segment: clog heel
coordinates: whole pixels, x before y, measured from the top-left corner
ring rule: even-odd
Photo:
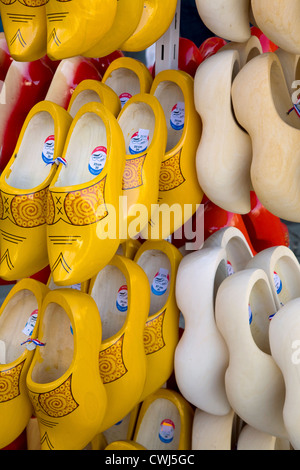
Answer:
[[[130,57],[119,57],[111,62],[107,68],[103,76],[102,81],[114,91],[120,99],[122,107],[133,96],[140,93],[149,93],[152,85],[153,79],[146,65],[140,61]]]
[[[59,60],[71,57],[83,55],[86,50],[96,45],[99,40],[109,31],[114,21],[117,9],[117,0],[102,0],[99,4],[99,0],[90,0],[88,7],[83,0],[72,2],[50,0],[46,4],[47,26],[47,55],[53,60]]]
[[[108,399],[107,410],[101,425],[101,433],[125,418],[139,402],[146,379],[146,357],[144,349],[143,334],[150,303],[150,291],[147,277],[143,271],[134,261],[116,254],[113,259],[95,276],[90,280],[89,294],[97,304],[103,327],[103,336],[101,346],[99,350],[99,373],[106,389]]]
[[[144,8],[144,0],[118,0],[116,15],[113,23],[110,29],[101,39],[96,45],[84,53],[84,56],[94,58],[107,56],[116,50],[120,49],[122,44],[134,33],[139,24]]]
[[[102,103],[105,107],[109,109],[116,118],[121,110],[121,104],[119,99],[115,92],[107,85],[97,80],[87,79],[81,81],[76,87],[73,92],[68,106],[67,110],[74,119],[76,114],[83,105],[93,101]]]
[[[193,253],[186,255],[182,260],[179,267],[176,280],[176,302],[184,318],[185,328],[176,348],[174,364],[176,383],[181,393],[191,404],[208,413],[223,416],[229,413],[231,407],[228,400],[225,388],[225,374],[229,359],[227,346],[215,323],[215,299],[219,286],[228,275],[226,253],[224,248],[215,247],[211,248],[204,248]]]
[[[46,237],[46,209],[48,188],[57,170],[56,159],[61,156],[65,140],[71,121],[70,115],[58,105],[47,101],[41,101],[31,109],[23,125],[14,153],[1,175],[0,180],[1,202],[1,225],[0,236],[1,244],[0,277],[6,280],[15,280],[31,276],[47,266],[48,260]]]
[[[144,2],[144,8],[139,23],[137,27],[130,37],[121,44],[120,49],[124,51],[133,52],[137,52],[146,49],[156,42],[168,29],[171,24],[176,12],[177,0],[169,0],[168,3],[162,2],[158,0],[148,0]]]
[[[298,183],[297,175],[300,159],[299,149],[300,129],[300,122],[297,113],[293,111],[289,112],[293,105],[285,79],[280,61],[275,53],[264,53],[248,62],[234,79],[232,89],[232,99],[235,115],[239,123],[248,133],[252,142],[251,180],[253,189],[263,206],[273,214],[283,219],[295,222],[300,222],[300,189]],[[255,102],[255,106],[251,105]]]
[[[67,164],[61,163],[49,188],[47,212],[47,239],[49,263],[55,284],[65,286],[87,281],[92,277],[110,261],[116,252],[120,243],[118,222],[119,218],[119,199],[122,194],[122,180],[125,164],[125,147],[123,134],[115,117],[102,103],[90,102],[81,107],[73,120],[67,136],[63,153],[63,157]]]
[[[271,353],[274,360],[280,369],[284,379],[285,387],[285,395],[283,411],[283,418],[287,431],[289,440],[295,450],[300,450],[299,413],[299,391],[300,387],[299,376],[299,338],[300,328],[299,315],[300,299],[297,298],[290,301],[279,310],[273,318],[270,324],[269,332]]]
[[[258,37],[254,35],[250,35],[252,36],[244,43],[234,42],[228,42],[225,46],[221,48],[221,51],[228,50],[237,50],[239,54],[240,64],[241,68],[248,62],[253,58],[263,53],[262,45]]]
[[[160,102],[164,110],[168,132],[168,138],[166,152],[161,167],[159,182],[159,194],[156,211],[154,210],[147,228],[141,233],[145,239],[166,239],[186,222],[195,213],[203,198],[203,192],[198,181],[196,171],[196,153],[200,141],[202,129],[201,120],[195,108],[194,101],[194,80],[190,75],[183,71],[166,70],[159,73],[155,78],[150,91]],[[170,212],[175,208],[174,215],[170,216]]]
[[[27,374],[26,383],[28,394],[38,421],[41,439],[41,450],[82,450],[98,433],[106,408],[107,401],[105,389],[99,374],[98,357],[102,334],[101,322],[96,304],[89,295],[70,289],[60,289],[49,292],[44,299],[40,319],[38,338],[41,345],[35,351],[34,356]]]
[[[249,0],[219,0],[212,2],[208,0],[196,0],[196,4],[198,11],[200,17],[206,26],[217,36],[219,36],[229,41],[233,41],[243,43],[249,39],[251,34],[250,25],[250,15]],[[222,20],[220,22],[220,15],[222,16]]]
[[[222,50],[201,63],[197,70],[195,77],[195,105],[203,124],[203,133],[197,151],[196,164],[199,183],[207,197],[218,206],[232,213],[245,214],[251,210],[250,193],[252,186],[250,176],[250,168],[252,156],[252,147],[249,135],[241,128],[236,119],[232,109],[231,89],[233,80],[240,70],[240,58],[237,50]]]
[[[1,421],[0,438],[0,448],[7,446],[12,442],[23,432],[33,413],[33,409],[26,390],[26,377],[33,355],[34,344],[29,340],[37,337],[40,313],[43,300],[48,291],[47,287],[38,281],[30,279],[23,279],[13,286],[6,297],[1,307],[0,314],[0,417]]]
[[[236,450],[240,451],[253,450],[263,450],[267,451],[282,450],[291,450],[289,442],[287,439],[281,439],[271,435],[258,430],[246,424],[241,431],[237,444]]]
[[[283,410],[285,395],[285,387],[282,373],[272,357],[269,342],[269,330],[270,320],[276,312],[276,306],[267,275],[262,269],[245,269],[234,274],[223,281],[217,291],[215,312],[217,326],[227,345],[229,353],[229,361],[225,376],[225,388],[229,403],[239,417],[248,424],[261,431],[282,438],[287,439],[287,431],[283,419]]]
[[[151,394],[143,401],[139,414],[133,439],[137,443],[144,446],[148,450],[159,450],[163,451],[186,450],[190,450],[191,446],[192,423],[194,414],[193,409],[189,403],[177,392],[173,390],[162,388]]]
[[[147,225],[151,215],[153,205],[157,203],[159,192],[159,177],[167,143],[167,128],[163,110],[157,98],[147,93],[134,95],[124,106],[118,117],[118,121],[124,137],[126,150],[126,160],[122,186],[123,194],[123,219],[122,236],[123,240],[136,237]]]
[[[10,53],[14,60],[22,62],[31,62],[39,59],[46,55],[47,49],[47,34],[46,11],[46,6],[47,0],[34,0],[30,2],[22,1],[9,1],[1,0],[0,7],[1,18]]]
[[[237,439],[236,430],[236,423],[238,422],[238,418],[232,409],[224,416],[215,415],[196,408],[194,416],[192,432],[192,445],[191,450],[201,451],[199,450],[213,451],[211,450],[228,451],[233,450]]]
[[[151,303],[145,324],[144,335],[144,345],[147,361],[147,374],[143,392],[141,397],[141,401],[150,394],[160,388],[170,377],[174,369],[174,353],[179,340],[179,310],[176,303],[175,292],[175,287],[177,272],[182,256],[178,249],[167,241],[145,241],[137,252],[134,260],[142,269],[146,273],[151,292]]]
[[[300,269],[299,262],[294,253],[287,246],[279,246],[275,247],[271,247],[256,254],[248,263],[246,267],[249,268],[263,269],[268,276],[269,281],[273,294],[277,309],[277,310],[291,300],[300,296]]]
[[[300,37],[297,20],[300,13],[300,3],[296,0],[289,0],[282,2],[279,0],[267,0],[263,2],[256,0],[251,0],[251,6],[254,19],[257,25],[268,38],[279,47],[294,54],[300,54]]]

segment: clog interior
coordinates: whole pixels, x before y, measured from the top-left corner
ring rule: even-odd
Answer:
[[[124,92],[128,93],[132,96],[141,92],[141,90],[139,78],[136,73],[132,70],[122,67],[112,71],[110,75],[106,78],[105,83],[108,86],[119,96]]]
[[[181,89],[175,82],[168,81],[164,81],[159,84],[154,92],[154,96],[158,99],[163,108],[165,114],[167,126],[168,135],[166,151],[172,150],[178,143],[182,137],[183,129],[176,130],[171,124],[171,116],[174,106],[180,103],[185,103],[184,97],[183,93]]]
[[[134,102],[123,112],[118,121],[120,126],[122,130],[125,141],[125,145],[127,154],[130,154],[129,148],[133,137],[140,129],[149,132],[148,148],[150,146],[152,141],[155,128],[155,116],[153,111],[151,107],[146,103],[136,101],[138,102]]]
[[[157,398],[148,406],[135,435],[135,441],[142,445],[147,449],[166,450],[170,451],[179,449],[179,444],[181,429],[181,421],[179,412],[177,406],[171,401],[164,398]],[[170,423],[174,423],[175,427]]]
[[[33,368],[31,377],[34,382],[42,384],[49,383],[58,379],[67,371],[71,364],[74,357],[74,342],[72,329],[69,317],[63,307],[55,303],[50,303],[46,308],[44,313],[42,325],[40,327],[43,333],[39,339],[46,345],[39,348],[39,357],[36,361]]]
[[[291,109],[291,98],[289,94],[287,86],[285,84],[285,80],[283,72],[279,65],[275,62],[273,62],[271,67],[270,76],[271,91],[274,105],[279,116],[286,124],[300,130],[300,121],[296,113],[287,114],[287,110]]]
[[[51,170],[51,164],[48,165],[43,161],[42,156],[46,139],[50,136],[54,135],[54,122],[52,117],[48,112],[42,111],[34,115],[28,124],[26,129],[17,154],[17,157],[14,161],[11,167],[11,172],[5,181],[12,187],[22,189],[31,189],[36,187],[43,183]]]
[[[97,92],[91,89],[85,89],[87,90],[82,90],[76,97],[73,102],[69,110],[70,115],[74,118],[76,114],[83,105],[88,103],[91,102],[101,102],[99,95]]]
[[[86,112],[83,116],[80,117],[76,123],[72,132],[66,152],[64,156],[68,165],[62,168],[56,181],[54,184],[55,187],[64,187],[80,185],[90,181],[95,177],[89,170],[89,165],[90,159],[94,151],[98,147],[103,147],[107,149],[108,141],[106,127],[101,117],[94,113],[90,112]]]
[[[24,289],[13,295],[4,309],[0,317],[0,363],[4,364],[8,364],[16,360],[25,350],[26,346],[20,344],[27,340],[28,336],[23,331],[32,312],[38,308],[37,300],[33,293],[30,290]]]
[[[117,306],[118,295],[121,287],[128,284],[124,275],[118,267],[112,265],[108,265],[100,271],[96,277],[90,294],[96,303],[100,314],[102,326],[102,339],[105,340],[111,337],[115,334],[119,332],[125,323],[128,312]],[[131,294],[128,291],[128,296]]]
[[[154,314],[158,312],[163,308],[166,303],[169,296],[170,289],[171,275],[171,266],[170,261],[167,255],[163,252],[159,250],[147,250],[142,254],[137,261],[137,264],[143,269],[147,276],[149,281],[150,286],[151,298],[150,296],[151,301],[149,313],[149,316]],[[163,294],[159,295],[156,293],[154,293],[152,287],[155,276],[159,275],[163,269],[163,274],[168,273],[169,279],[166,290]]]
[[[286,256],[282,256],[284,257],[279,258],[274,267],[274,281],[277,288],[277,293],[280,304],[283,305],[289,301],[300,296],[299,275],[299,269],[298,265],[294,263],[292,259]],[[278,287],[277,282],[281,282]]]

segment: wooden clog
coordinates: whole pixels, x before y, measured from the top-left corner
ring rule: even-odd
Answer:
[[[258,430],[247,424],[246,424],[241,431],[238,441],[237,446],[237,450],[242,451],[251,450],[262,451],[287,450],[291,450],[289,442],[287,439],[281,439],[271,435]]]
[[[191,450],[200,451],[200,450],[205,451],[228,451],[233,450],[235,442],[235,423],[237,418],[233,410],[230,410],[227,415],[222,416],[211,414],[197,408],[194,415],[192,434],[192,445]]]
[[[298,101],[297,96],[297,89],[299,84],[300,76],[300,54],[294,54],[286,51],[280,48],[279,48],[274,52],[279,58],[283,71],[286,81],[287,86],[292,100],[295,104]]]
[[[252,187],[250,176],[250,168],[252,156],[252,147],[250,137],[239,125],[232,109],[231,90],[233,80],[240,70],[239,54],[237,50],[222,50],[210,57],[199,65],[195,78],[195,105],[203,124],[203,130],[196,157],[196,165],[199,184],[209,199],[222,208],[233,213],[244,214],[250,212],[250,191]]]
[[[252,36],[244,43],[236,42],[229,42],[223,47],[222,47],[221,51],[228,50],[237,50],[239,54],[240,62],[240,66],[241,68],[249,61],[253,58],[263,53],[262,45],[258,37],[254,35],[250,35]]]

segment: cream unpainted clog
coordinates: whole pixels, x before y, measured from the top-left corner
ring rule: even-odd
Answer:
[[[161,388],[147,397],[143,402],[140,410],[133,438],[134,441],[143,446],[148,450],[174,451],[175,450],[190,450],[191,446],[192,428],[194,412],[191,406],[179,392],[165,388]]]
[[[268,276],[270,285],[272,290],[277,309],[277,310],[287,303],[289,301],[300,296],[300,268],[299,263],[294,253],[287,246],[280,246],[276,247],[271,247],[256,254],[249,262],[246,267],[249,268],[259,268],[264,270]]]
[[[236,227],[230,226],[232,227],[225,227],[218,230],[206,239],[203,246],[204,248],[221,247],[225,249],[227,261],[227,270],[229,275],[230,275],[245,268],[252,259],[253,255],[252,251],[242,231]]]
[[[281,438],[287,438],[287,433],[283,419],[283,408],[285,396],[285,387],[282,373],[271,355],[269,340],[269,328],[270,320],[276,312],[276,306],[266,272],[260,269],[245,269],[234,274],[223,281],[218,290],[216,298],[216,323],[227,345],[229,353],[229,363],[225,375],[225,387],[227,396],[232,408],[242,420],[259,430]]]
[[[251,168],[251,179],[253,188],[263,206],[273,214],[283,219],[296,222],[300,222],[300,189],[297,176],[299,171],[300,159],[299,145],[300,141],[300,120],[295,111],[288,113],[293,105],[285,79],[280,61],[275,53],[265,53],[254,58],[244,66],[234,80],[232,88],[232,98],[234,110],[237,120],[250,135],[253,149]]]
[[[196,164],[198,180],[204,192],[210,200],[220,207],[230,212],[241,214],[246,214],[251,210],[250,193],[252,186],[250,176],[250,168],[252,156],[252,148],[250,136],[242,129],[237,121],[232,108],[231,89],[233,80],[240,70],[240,62],[238,50],[223,50],[210,57],[200,64],[195,75],[195,105],[203,124],[203,130],[196,156]]]
[[[279,59],[281,63],[286,82],[292,100],[295,104],[297,101],[297,89],[299,88],[300,72],[300,54],[294,54],[286,51],[280,48],[278,48],[275,52]]]
[[[254,18],[257,25],[267,37],[279,47],[289,52],[296,54],[300,54],[300,36],[297,19],[300,14],[300,4],[298,0],[287,0],[283,2],[280,0],[266,0],[262,2],[259,0],[251,0],[251,5]]]
[[[247,424],[246,423],[241,432],[237,444],[237,450],[249,450],[271,451],[278,450],[291,450],[289,442],[287,439],[281,439],[271,435],[258,430]]]
[[[238,42],[229,42],[221,48],[221,51],[228,50],[237,50],[239,54],[240,62],[240,66],[241,68],[248,62],[253,58],[263,53],[262,45],[258,37],[254,35],[250,35],[252,36],[244,43]]]
[[[196,0],[196,4],[200,17],[206,26],[217,36],[219,36],[227,40],[243,43],[249,39],[251,34],[250,25],[250,0],[216,0],[212,2],[209,0]]]
[[[299,343],[300,326],[299,317],[300,299],[297,298],[290,301],[278,311],[271,322],[269,331],[271,352],[274,359],[281,371],[285,382],[285,397],[283,411],[283,418],[287,431],[289,440],[295,450],[300,450],[299,413],[299,391],[300,387],[299,376]]]
[[[225,390],[225,374],[229,359],[227,346],[216,325],[214,307],[216,292],[223,281],[227,276],[227,263],[226,254],[224,248],[204,248],[196,252],[186,255],[182,260],[179,267],[176,280],[176,300],[185,322],[185,327],[175,351],[174,367],[176,382],[181,393],[191,404],[204,411],[217,415],[225,415],[229,413],[231,408]]]

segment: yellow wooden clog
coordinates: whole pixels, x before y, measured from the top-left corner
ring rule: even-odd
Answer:
[[[147,241],[142,244],[135,257],[134,260],[143,270],[146,273],[151,292],[151,303],[145,326],[144,337],[144,345],[147,361],[147,374],[144,389],[141,397],[141,401],[147,396],[162,386],[170,377],[174,369],[174,353],[179,340],[179,310],[176,303],[175,292],[175,285],[177,272],[182,256],[178,249],[167,241]]]
[[[0,235],[1,244],[0,277],[7,280],[15,280],[31,276],[48,265],[46,234],[46,213],[47,191],[57,169],[56,160],[61,156],[66,137],[71,121],[70,115],[60,106],[47,101],[41,101],[34,106],[28,114],[24,123],[12,156],[0,177],[1,204],[0,209],[1,220]]]
[[[71,289],[60,289],[49,292],[44,299],[40,319],[38,338],[41,344],[35,351],[26,379],[27,390],[39,424],[41,440],[41,450],[82,450],[100,431],[100,427],[106,408],[107,401],[105,389],[99,374],[98,358],[102,335],[102,326],[97,307],[92,298],[87,294]]]
[[[68,286],[62,286],[56,285],[54,281],[53,282],[53,277],[51,273],[48,279],[47,285],[50,290],[58,289],[66,287],[69,287],[85,293],[89,292],[88,291],[89,282],[87,281],[80,283]]]
[[[182,71],[167,70],[159,73],[154,80],[150,91],[159,101],[163,107],[166,119],[168,132],[168,138],[166,152],[162,163],[159,180],[159,194],[157,208],[151,212],[151,220],[146,228],[142,233],[143,238],[160,239],[165,239],[181,227],[195,213],[203,198],[203,193],[198,181],[196,171],[196,154],[202,131],[202,124],[194,104],[194,80],[190,75]]]
[[[1,423],[0,430],[0,448],[5,447],[16,439],[26,427],[33,412],[33,409],[26,390],[26,377],[33,355],[32,343],[26,341],[30,338],[36,339],[37,335],[42,302],[49,289],[38,281],[31,279],[22,279],[10,290],[1,307],[0,314],[0,419]]]
[[[111,62],[102,78],[102,83],[104,83],[114,90],[118,96],[121,102],[122,108],[126,102],[133,96],[139,93],[149,93],[152,85],[153,79],[148,69],[144,63],[131,57],[119,57]]]
[[[115,441],[107,445],[105,449],[103,450],[110,451],[117,451],[115,450],[122,451],[131,451],[136,450],[140,451],[143,450],[147,450],[145,447],[139,444],[132,440],[118,440],[120,441]]]
[[[140,408],[140,404],[136,405],[130,413],[129,413],[121,420],[109,428],[103,431],[103,435],[104,435],[108,445],[116,441],[125,440],[132,440],[137,418]]]
[[[121,255],[122,255],[131,259],[135,259],[134,258],[136,254],[141,245],[141,243],[139,240],[135,239],[130,239],[120,244],[116,254]]]
[[[125,147],[123,134],[114,115],[101,103],[90,102],[81,107],[73,120],[66,140],[63,155],[67,165],[61,164],[49,188],[47,215],[47,238],[49,262],[55,284],[67,286],[87,281],[103,268],[112,258],[120,245],[119,232],[119,199],[122,194],[122,181],[125,164]]]
[[[144,8],[144,0],[118,0],[116,15],[113,24],[110,29],[101,39],[96,45],[84,53],[84,56],[89,57],[104,57],[115,51],[120,49],[122,44],[134,33],[139,24]]]
[[[131,51],[131,52],[144,50],[156,42],[168,29],[171,24],[175,14],[177,5],[177,0],[170,0],[167,2],[162,2],[159,0],[144,0],[144,8],[138,25],[136,29],[130,37],[122,43],[120,49],[124,51]]]
[[[194,414],[192,407],[179,393],[173,390],[162,388],[153,393],[146,398],[141,406],[133,439],[137,443],[144,446],[148,450],[174,451],[177,450],[190,450],[191,446],[192,426]]]
[[[0,5],[0,10],[1,18],[10,54],[14,60],[22,62],[29,62],[37,60],[46,55],[47,49],[47,36],[46,5],[49,0],[34,0],[30,1],[22,0],[1,0]]]
[[[90,280],[89,294],[95,301],[98,307],[103,327],[103,334],[102,343],[99,349],[99,371],[106,390],[108,399],[107,410],[101,426],[102,432],[124,419],[133,408],[139,403],[146,379],[146,358],[143,339],[144,329],[150,305],[150,291],[147,276],[135,262],[122,256],[115,255],[113,259],[95,276]]]
[[[167,128],[163,110],[157,98],[147,93],[140,93],[132,97],[124,106],[118,117],[118,122],[122,130],[124,136],[126,149],[126,162],[123,177],[123,217],[122,237],[124,240],[135,237],[146,227],[151,216],[152,209],[152,205],[157,203],[159,192],[159,177],[167,143]]]
[[[120,112],[121,108],[120,100],[114,91],[107,85],[97,80],[87,79],[80,82],[76,87],[71,97],[67,110],[71,115],[74,118],[76,114],[79,110],[81,106],[85,104],[93,101],[102,103],[106,107],[117,117]]]
[[[85,51],[96,45],[101,38],[108,32],[113,24],[117,9],[117,0],[89,0],[88,7],[84,0],[67,0],[50,0],[46,3],[47,25],[47,55],[53,60],[58,60],[76,56],[83,55]]]

